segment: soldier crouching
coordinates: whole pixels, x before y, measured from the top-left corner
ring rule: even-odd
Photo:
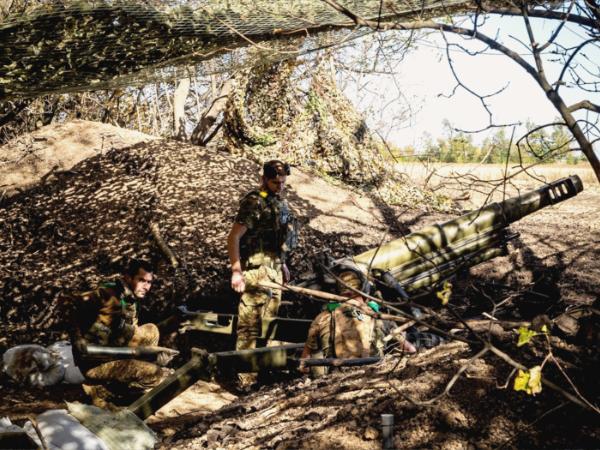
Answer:
[[[149,263],[141,260],[132,260],[120,279],[115,282],[104,283],[94,290],[73,296],[73,319],[72,340],[75,361],[86,378],[86,383],[82,386],[95,405],[104,408],[113,406],[113,403],[132,400],[132,397],[158,385],[171,371],[160,366],[166,365],[176,352],[157,353],[154,362],[137,359],[119,359],[119,352],[112,359],[104,353],[99,360],[90,349],[104,346],[109,353],[109,347],[154,347],[158,345],[160,336],[158,327],[151,323],[138,325],[139,300],[143,299],[151,288],[153,277],[153,270]]]
[[[381,321],[374,317],[379,311],[379,305],[372,301],[367,302],[357,291],[365,291],[363,276],[356,271],[348,269],[339,271],[337,287],[338,294],[350,299],[342,303],[332,302],[328,304],[326,310],[319,314],[313,321],[310,327],[301,358],[319,357],[349,359],[383,355],[383,337]],[[313,367],[312,374],[316,377],[325,375],[328,370],[324,367]],[[307,374],[308,370],[301,365],[299,369]]]

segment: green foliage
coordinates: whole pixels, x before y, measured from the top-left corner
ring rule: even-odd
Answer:
[[[536,129],[532,123],[527,125],[529,132],[527,137],[518,142],[512,142],[504,129],[498,129],[493,135],[486,138],[481,145],[474,145],[472,135],[454,131],[450,124],[447,120],[445,124],[447,130],[446,135],[435,140],[429,139],[425,144],[422,152],[415,151],[414,147],[410,146],[393,149],[393,154],[398,161],[405,162],[411,162],[426,159],[431,162],[459,163],[498,164],[506,163],[527,165],[535,163],[558,163],[577,164],[585,159],[584,155],[580,152],[570,150],[570,142],[573,140],[566,127],[558,125],[548,128]]]
[[[308,93],[307,97],[306,106],[306,111],[309,113],[316,113],[322,117],[326,115],[327,111],[326,105],[323,100],[319,96],[312,88]]]
[[[543,325],[540,332],[533,330],[529,329],[528,327],[522,326],[518,329],[518,338],[517,347],[520,347],[530,342],[532,338],[538,335],[543,334],[548,334],[549,331],[547,326]]]
[[[277,141],[276,137],[269,133],[265,133],[263,134],[255,137],[254,139],[254,143],[255,145],[264,146],[269,146],[275,144]]]
[[[441,290],[436,292],[436,294],[437,298],[441,301],[442,305],[444,305],[448,304],[450,298],[452,293],[452,285],[449,281],[445,281]]]
[[[518,374],[515,378],[513,388],[516,391],[523,391],[530,395],[536,395],[542,391],[541,374],[542,370],[541,366],[535,366],[528,370],[524,371],[519,369]]]
[[[537,332],[526,327],[523,326],[518,329],[518,339],[517,346],[520,347],[530,342],[533,337],[539,334]]]

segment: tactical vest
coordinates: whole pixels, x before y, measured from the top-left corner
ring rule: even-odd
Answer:
[[[323,342],[324,352],[327,357],[352,358],[367,357],[376,354],[378,345],[377,340],[379,338],[376,327],[376,319],[366,314],[350,302],[343,304],[330,304],[327,308],[330,313],[329,336],[323,336],[328,342]],[[367,305],[377,313],[378,308],[373,305],[369,304]]]
[[[104,283],[95,291],[87,294],[95,295],[101,302],[100,309],[97,314],[96,319],[84,333],[84,337],[88,342],[100,345],[113,345],[122,346],[126,345],[133,336],[138,314],[138,303],[132,298],[128,298],[124,293],[120,283],[114,283]]]
[[[251,197],[256,202],[258,210],[258,220],[255,227],[247,231],[242,237],[240,243],[240,257],[245,261],[256,253],[272,253],[283,259],[286,253],[297,246],[298,236],[298,224],[286,201],[277,196],[268,194],[264,191],[255,190],[248,193],[241,201],[241,203]]]

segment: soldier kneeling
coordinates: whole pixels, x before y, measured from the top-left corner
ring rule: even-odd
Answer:
[[[149,323],[138,325],[138,301],[144,298],[150,289],[153,278],[153,270],[148,262],[140,260],[132,260],[120,278],[115,282],[102,283],[96,290],[75,295],[72,299],[73,328],[72,333],[73,352],[76,363],[85,377],[84,391],[91,397],[94,405],[105,408],[114,406],[112,402],[123,401],[131,401],[132,397],[158,385],[171,371],[163,368],[177,352],[167,349],[163,352],[153,354],[153,362],[137,359],[119,359],[121,353],[126,354],[128,348],[157,346],[159,341],[159,330],[155,324]],[[115,357],[110,356],[111,349],[106,347],[123,347],[115,350]]]
[[[352,289],[359,291],[364,290],[363,281],[358,273],[352,270],[344,270],[339,273],[337,286],[338,294],[351,299],[341,303],[329,303],[326,310],[318,315],[312,322],[301,358],[311,358],[321,352],[324,358],[360,358],[383,355],[383,346],[381,324],[373,315],[378,312],[378,304],[372,301],[367,302],[364,297]],[[319,368],[313,371],[313,376],[320,376],[326,373],[326,368]],[[300,369],[307,374],[308,370],[301,365]]]

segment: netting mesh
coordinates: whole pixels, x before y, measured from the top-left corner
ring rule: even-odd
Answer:
[[[0,25],[0,99],[37,96],[50,93],[63,93],[143,84],[152,81],[233,69],[250,63],[238,49],[250,45],[263,50],[265,59],[275,61],[318,48],[339,43],[340,36],[325,32],[354,26],[348,18],[320,0],[275,0],[197,1],[182,5],[173,1],[155,4],[144,4],[130,1],[86,1],[45,4],[19,17],[7,16]],[[461,0],[345,0],[340,3],[367,19],[406,20],[430,16],[472,7],[477,2]],[[278,48],[261,47],[260,42],[280,41]],[[365,31],[348,31],[343,38],[350,39]],[[203,62],[220,58],[208,69]],[[303,45],[289,41],[295,38],[304,39]]]

